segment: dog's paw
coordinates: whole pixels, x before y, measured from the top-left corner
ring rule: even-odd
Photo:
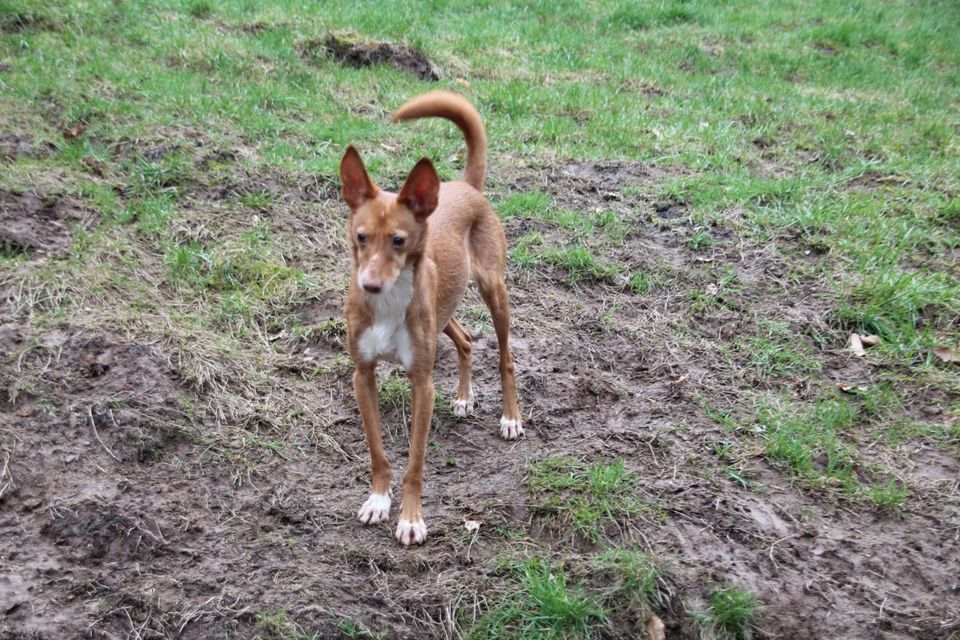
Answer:
[[[358,512],[358,518],[362,523],[367,525],[382,522],[388,519],[391,505],[391,498],[387,493],[379,494],[373,492],[362,506]]]
[[[500,420],[501,436],[506,440],[515,440],[523,436],[524,432],[521,419],[508,419],[505,415]]]
[[[457,417],[465,417],[470,416],[473,412],[475,401],[472,396],[466,400],[456,399],[452,401],[453,414]]]
[[[398,523],[395,536],[398,541],[405,546],[413,544],[423,544],[427,536],[427,529],[423,520],[419,519],[415,521],[411,521],[401,518]]]

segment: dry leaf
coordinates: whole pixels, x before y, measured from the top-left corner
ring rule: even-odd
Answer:
[[[457,77],[456,82],[465,88],[469,88],[470,87],[470,83],[466,80],[462,78],[458,78]]]
[[[645,631],[646,635],[649,640],[665,640],[665,626],[662,620],[658,616],[651,614],[645,625]]]
[[[74,139],[83,134],[86,129],[86,125],[82,123],[76,125],[63,131],[63,137],[68,140]]]
[[[859,357],[863,357],[866,355],[861,338],[858,334],[854,333],[850,335],[848,342],[848,348],[852,351],[854,356]]]
[[[482,521],[476,520],[468,520],[470,519],[464,521],[464,528],[469,532],[479,531]]]
[[[938,346],[933,348],[933,354],[943,362],[954,362],[952,363],[960,362],[960,350],[955,347]]]
[[[869,335],[867,336],[862,336],[860,337],[862,344],[866,347],[870,347],[875,346],[879,344],[880,340],[879,336],[873,335]]]
[[[849,393],[853,394],[867,391],[867,387],[862,385],[850,385],[842,383],[837,383],[836,385],[839,390],[845,393]]]

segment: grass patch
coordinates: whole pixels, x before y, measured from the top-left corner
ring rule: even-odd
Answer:
[[[565,282],[572,284],[589,280],[602,282],[607,281],[612,281],[614,276],[620,272],[619,267],[604,262],[596,258],[588,247],[579,244],[572,247],[561,249],[547,249],[543,254],[544,261],[566,270]]]
[[[732,586],[711,590],[708,609],[699,617],[704,637],[719,640],[750,640],[754,634],[762,607],[754,594],[750,591],[741,587]]]
[[[657,610],[669,605],[670,591],[666,581],[666,570],[650,556],[634,549],[614,547],[594,556],[592,563],[594,568],[599,572],[604,584],[601,590],[603,603],[608,609],[617,611],[620,615],[641,623]]]
[[[914,346],[922,337],[925,329],[960,313],[960,283],[943,273],[926,274],[886,269],[865,277],[852,290],[849,297],[842,300],[836,312],[836,319],[840,327],[862,333],[879,335],[885,344],[900,348]]]
[[[507,219],[518,217],[528,218],[533,217],[538,217],[549,210],[553,206],[549,196],[539,192],[531,191],[510,194],[496,205],[496,209],[502,219]]]
[[[544,499],[537,508],[543,516],[570,526],[571,532],[594,542],[606,536],[611,527],[639,515],[648,508],[646,502],[635,495],[637,480],[635,474],[626,470],[623,459],[608,463],[599,462],[589,465],[566,458],[549,458],[533,463],[530,467],[527,483],[531,493]]]
[[[854,472],[852,449],[843,438],[844,433],[857,423],[859,417],[857,407],[843,399],[828,398],[818,401],[814,408],[789,403],[762,406],[758,413],[758,423],[766,443],[766,453],[774,461],[785,465],[797,476],[816,483],[840,485],[847,493],[857,493],[860,487]]]
[[[892,478],[872,484],[869,478],[882,471],[876,464],[867,469],[857,460],[856,449],[851,443],[847,434],[864,420],[863,410],[856,403],[837,397],[824,397],[812,406],[786,402],[774,402],[761,405],[757,413],[757,426],[764,439],[766,455],[773,461],[786,467],[797,478],[817,487],[840,490],[846,496],[871,503],[882,509],[893,511],[900,507],[907,495],[907,489]]]
[[[597,599],[585,592],[582,584],[570,582],[563,567],[538,559],[529,559],[514,566],[510,577],[517,588],[493,604],[487,613],[477,622],[466,636],[474,640],[502,638],[506,637],[520,640],[547,639],[555,640],[593,637],[598,630],[606,626],[606,615]]]
[[[758,323],[756,333],[738,340],[738,348],[748,356],[750,368],[756,380],[764,381],[771,377],[784,377],[795,378],[820,373],[821,364],[805,341],[804,336],[792,330],[789,324],[775,321],[762,320]]]

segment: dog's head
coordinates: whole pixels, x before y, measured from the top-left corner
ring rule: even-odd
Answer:
[[[430,160],[423,158],[414,166],[398,195],[382,191],[370,180],[360,155],[353,146],[349,146],[341,162],[340,169],[343,196],[350,209],[348,236],[358,285],[365,291],[372,294],[388,291],[404,268],[423,253],[426,236],[426,219],[437,208],[440,183],[438,176]]]

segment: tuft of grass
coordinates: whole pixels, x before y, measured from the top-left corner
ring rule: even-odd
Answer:
[[[409,381],[407,377],[395,371],[386,377],[377,379],[378,397],[382,407],[388,410],[404,415],[408,412],[411,400],[411,390]]]
[[[794,378],[817,373],[821,370],[821,363],[815,357],[802,336],[793,331],[788,323],[764,320],[758,323],[756,334],[738,340],[738,346],[749,358],[750,367],[758,380],[765,380],[773,376]]]
[[[570,584],[562,566],[553,566],[547,561],[534,558],[518,563],[513,569],[510,577],[515,587],[494,603],[484,616],[479,619],[467,636],[474,640],[508,638],[523,640],[545,639],[549,640],[584,639],[595,637],[598,631],[607,626],[606,614],[596,598],[586,593],[581,584]]]
[[[637,550],[619,547],[613,547],[595,556],[592,563],[606,583],[602,590],[604,604],[609,610],[624,614],[630,619],[644,621],[657,609],[665,607],[669,602],[670,592],[665,580],[665,570],[652,557]]]
[[[819,401],[813,409],[793,404],[769,405],[761,407],[758,413],[758,422],[766,442],[766,453],[772,460],[784,464],[798,477],[820,484],[839,484],[847,493],[856,494],[860,489],[855,473],[851,447],[844,442],[843,433],[856,423],[859,417],[857,407],[844,399],[826,398]]]
[[[580,243],[565,249],[548,249],[543,254],[543,259],[548,263],[563,268],[566,272],[565,281],[572,284],[588,280],[603,282],[612,280],[619,271],[619,266],[605,263],[595,258],[590,249]]]
[[[538,217],[551,208],[552,202],[548,196],[539,192],[531,191],[511,194],[499,202],[496,208],[501,218],[506,219],[517,217]]]
[[[706,636],[721,640],[750,640],[753,636],[762,607],[754,594],[750,591],[740,587],[730,586],[711,590],[708,609],[701,615],[701,624]]]
[[[567,458],[543,459],[531,465],[527,483],[531,493],[543,496],[544,500],[540,506],[541,513],[567,524],[571,527],[572,532],[595,542],[602,538],[610,526],[637,516],[647,508],[647,503],[634,495],[637,482],[635,474],[627,471],[623,459],[608,464],[599,462],[589,465]]]
[[[214,6],[211,0],[191,0],[187,6],[187,13],[191,16],[198,19],[204,19],[210,17],[214,11]]]
[[[256,619],[260,637],[266,640],[315,640],[318,636],[314,634],[307,633],[302,627],[288,618],[286,608],[281,608],[275,612],[269,613],[258,613]]]
[[[537,250],[542,241],[539,233],[533,232],[527,234],[514,243],[510,249],[508,255],[510,262],[522,268],[531,268],[541,264],[541,257]]]
[[[907,495],[907,488],[894,479],[890,479],[884,484],[874,486],[869,488],[868,497],[870,501],[882,510],[890,512],[896,512],[900,510]]]
[[[686,244],[692,251],[699,251],[704,248],[717,244],[717,242],[708,231],[699,231],[686,240]]]
[[[692,9],[681,1],[675,2],[645,3],[636,3],[632,2],[624,3],[607,18],[608,25],[633,30],[644,30],[695,22],[696,16]]]

